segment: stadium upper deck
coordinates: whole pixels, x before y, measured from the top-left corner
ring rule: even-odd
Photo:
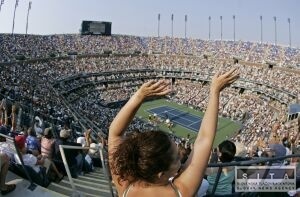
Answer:
[[[118,53],[132,53],[136,52],[147,53],[157,53],[183,55],[205,55],[221,59],[236,57],[246,61],[258,63],[271,62],[284,67],[296,67],[300,65],[300,49],[273,45],[239,41],[235,42],[231,41],[211,41],[196,39],[188,39],[164,37],[140,37],[124,35],[102,36],[84,36],[72,34],[43,36],[37,35],[20,35],[0,34],[0,61],[5,62],[13,60],[16,55],[23,55],[29,58],[49,57],[49,55],[58,55],[72,52],[76,52],[80,54],[90,54],[101,53],[106,50]]]

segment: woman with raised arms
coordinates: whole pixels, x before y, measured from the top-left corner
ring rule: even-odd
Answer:
[[[145,99],[154,96],[162,96],[167,94],[171,91],[168,83],[163,80],[156,82],[152,80],[145,83],[140,87],[120,111],[114,119],[110,126],[108,139],[109,159],[112,177],[120,197],[137,197],[141,196],[146,197],[154,196],[181,197],[191,197],[195,195],[202,181],[208,162],[217,128],[219,100],[220,94],[223,88],[232,83],[238,78],[239,74],[235,68],[223,74],[217,73],[213,76],[210,87],[209,102],[191,153],[183,166],[181,166],[177,147],[175,143],[169,138],[167,134],[161,131],[154,131],[136,132],[125,135],[125,131],[135,115],[138,109]]]

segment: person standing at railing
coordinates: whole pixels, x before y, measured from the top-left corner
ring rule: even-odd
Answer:
[[[110,125],[108,142],[109,154],[109,159],[112,176],[118,192],[118,196],[179,196],[190,197],[195,195],[202,181],[209,158],[217,127],[219,100],[221,90],[233,82],[238,78],[239,74],[235,68],[224,74],[217,73],[212,79],[208,105],[197,137],[194,144],[192,152],[183,166],[181,166],[177,147],[175,143],[170,139],[166,133],[159,131],[154,131],[135,133],[124,137],[125,132],[143,101],[147,98],[154,96],[162,96],[167,94],[171,91],[169,88],[169,84],[162,80],[157,82],[153,80],[147,82],[142,85],[121,110]]]

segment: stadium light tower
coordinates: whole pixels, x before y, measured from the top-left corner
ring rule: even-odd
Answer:
[[[277,44],[277,17],[275,16],[273,17],[274,21],[275,35],[275,47]]]
[[[260,31],[261,35],[261,45],[263,41],[263,25],[262,18],[263,20],[262,16],[260,16],[260,20],[261,32]]]
[[[187,15],[185,15],[185,40],[187,37]]]
[[[26,34],[27,36],[28,29],[28,25],[29,13],[31,9],[32,2],[30,0],[28,7],[27,15],[26,28]]]
[[[211,38],[211,16],[208,17],[209,25],[209,41]]]
[[[4,4],[4,0],[1,0],[0,5],[0,13],[1,11],[2,5]]]
[[[221,28],[221,42],[222,40],[223,32],[222,31],[223,27],[222,29],[222,18],[224,17],[220,16]]]
[[[291,20],[292,19],[288,18],[289,32],[289,47],[291,47],[291,25],[290,27]]]
[[[233,15],[233,33],[234,43],[235,41],[235,15]]]
[[[158,15],[158,37],[160,37],[160,12]]]
[[[15,4],[14,13],[13,19],[12,32],[12,36],[14,33],[15,19],[16,8],[17,8],[19,0],[16,0]]]
[[[174,14],[171,14],[171,34],[173,39],[173,29],[174,25],[173,27],[174,21]]]

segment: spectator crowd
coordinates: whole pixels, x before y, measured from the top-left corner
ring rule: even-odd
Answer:
[[[221,93],[219,115],[240,123],[243,127],[220,147],[229,148],[233,155],[250,158],[280,156],[299,153],[300,142],[299,125],[298,120],[287,120],[289,105],[299,102],[300,92],[299,67],[300,63],[300,49],[240,41],[210,41],[191,39],[142,37],[115,35],[107,37],[97,36],[63,35],[42,36],[32,35],[16,35],[0,34],[0,128],[1,134],[13,136],[25,163],[34,169],[32,173],[41,174],[45,186],[49,181],[60,181],[66,173],[58,149],[59,145],[89,146],[94,143],[104,145],[110,123],[119,111],[122,105],[145,80],[167,78],[172,83],[173,93],[168,99],[204,111],[208,106],[209,81],[215,72],[223,72],[231,67],[238,67],[240,71],[240,79]],[[67,159],[73,177],[92,170],[99,161],[98,156],[85,151],[71,150]],[[128,130],[133,131],[144,131],[155,130],[157,125],[143,120],[139,117],[135,117]],[[186,158],[192,147],[191,139],[178,136],[172,136],[181,150],[182,158]],[[7,161],[7,157],[18,165],[18,158],[11,154],[4,139],[1,139],[0,148],[7,153],[1,161]],[[207,175],[208,192],[212,191],[214,171],[209,171]],[[0,185],[1,193],[15,186]],[[299,158],[287,161],[292,164],[299,165]],[[16,56],[25,56],[25,61],[19,61]],[[224,162],[216,156],[215,162]],[[231,178],[221,177],[230,182]],[[222,193],[217,187],[216,194]],[[273,63],[271,67],[264,63]],[[232,62],[235,57],[239,62]],[[233,161],[224,159],[227,163]],[[236,148],[232,148],[232,141]]]

